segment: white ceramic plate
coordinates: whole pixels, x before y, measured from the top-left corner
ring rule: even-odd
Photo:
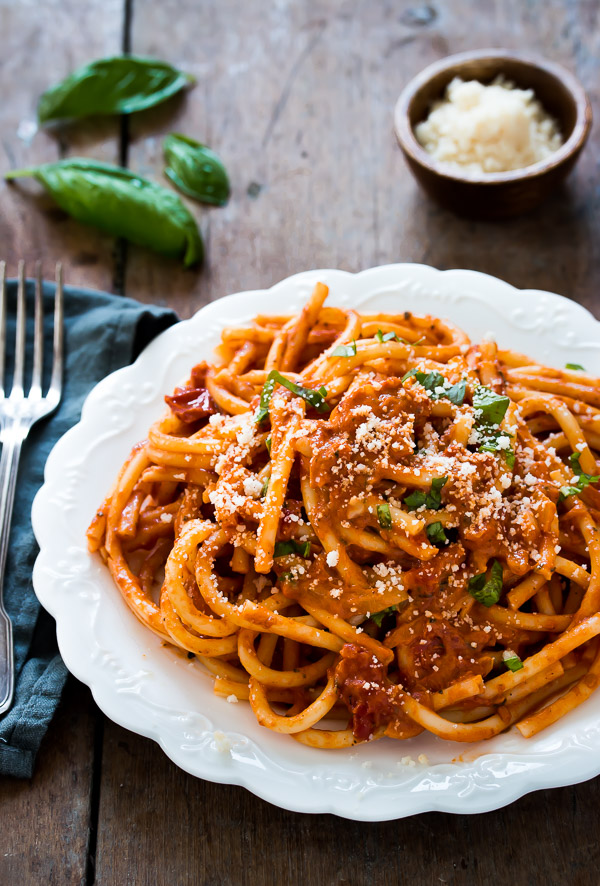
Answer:
[[[432,810],[471,814],[496,809],[535,789],[576,783],[600,773],[600,692],[543,734],[526,741],[514,730],[481,745],[455,745],[425,734],[406,742],[384,740],[341,751],[313,750],[258,726],[247,704],[230,704],[212,694],[212,681],[198,664],[163,646],[129,611],[99,559],[88,555],[83,533],[129,451],[164,409],[163,395],[185,377],[194,363],[210,356],[224,325],[248,323],[255,313],[298,311],[318,279],[330,286],[332,302],[371,311],[433,313],[459,323],[475,341],[491,331],[500,343],[557,367],[576,361],[600,375],[600,325],[583,307],[557,295],[536,290],[520,291],[495,278],[461,269],[441,272],[422,265],[400,264],[371,269],[356,275],[334,270],[308,271],[285,280],[270,289],[237,294],[218,300],[159,336],[132,365],[107,377],[91,392],[84,406],[81,421],[58,442],[47,461],[44,484],[33,504],[33,526],[41,550],[34,569],[34,587],[41,602],[56,619],[59,648],[69,670],[90,687],[99,706],[114,722],[155,740],[178,766],[197,776],[216,782],[239,784],[278,806],[301,812],[329,812],[352,819],[372,821],[392,819]]]

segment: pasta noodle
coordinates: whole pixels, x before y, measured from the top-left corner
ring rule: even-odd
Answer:
[[[491,738],[514,724],[524,737],[532,736],[583,702],[597,686],[600,673],[600,499],[597,454],[600,444],[600,386],[579,367],[551,369],[488,341],[473,346],[464,332],[440,318],[409,313],[366,315],[326,304],[327,287],[319,283],[298,316],[258,316],[250,326],[225,329],[213,363],[195,365],[187,382],[166,399],[169,409],[134,449],[88,531],[89,549],[101,554],[125,600],[140,621],[171,645],[204,662],[219,697],[248,702],[260,724],[316,748],[339,748],[385,736],[404,740],[426,730],[444,739],[467,742]]]

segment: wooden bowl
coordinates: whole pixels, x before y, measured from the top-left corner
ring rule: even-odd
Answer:
[[[496,219],[512,217],[531,210],[547,197],[572,169],[588,137],[592,121],[591,106],[584,89],[574,76],[557,64],[529,58],[500,49],[466,52],[448,57],[427,67],[406,86],[399,98],[395,110],[395,132],[410,169],[419,183],[430,196],[444,206],[460,214],[482,219]],[[564,141],[563,145],[547,159],[524,168],[505,172],[464,176],[433,159],[418,142],[413,128],[426,118],[433,102],[442,97],[450,81],[455,77],[488,83],[500,74],[521,88],[531,88],[542,105],[558,122]]]

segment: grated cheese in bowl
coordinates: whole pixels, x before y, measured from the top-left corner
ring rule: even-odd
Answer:
[[[555,152],[563,142],[557,123],[543,108],[531,89],[522,90],[499,75],[489,86],[476,81],[465,81],[457,77],[450,82],[443,99],[435,103],[426,120],[415,126],[415,135],[420,143],[436,162],[444,163],[462,175],[475,175],[521,169],[545,159]]]

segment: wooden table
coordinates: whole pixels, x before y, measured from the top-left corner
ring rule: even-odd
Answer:
[[[400,0],[127,0],[40,0],[36,3],[0,0],[0,171],[78,154],[119,162],[161,181],[161,135],[181,129],[215,148],[226,161],[234,188],[227,208],[198,210],[209,258],[203,270],[194,272],[76,224],[34,189],[0,188],[0,252],[15,272],[17,258],[42,258],[48,274],[59,257],[66,263],[66,281],[175,307],[183,318],[225,293],[267,286],[292,273],[312,267],[362,268],[396,260],[424,262],[441,268],[466,267],[497,275],[517,286],[555,290],[597,311],[600,280],[598,138],[595,132],[570,183],[537,213],[509,223],[485,224],[460,220],[424,200],[406,169],[392,134],[392,105],[404,83],[423,66],[447,54],[477,47],[500,46],[529,51],[560,61],[579,75],[597,108],[600,59],[599,6],[592,0],[439,0],[421,5]],[[98,711],[87,689],[72,679],[45,741],[32,782],[0,781],[0,884],[98,884],[102,886],[204,884],[453,884],[457,886],[600,883],[600,781],[531,795],[501,811],[473,817],[430,814],[391,823],[368,825],[280,811],[242,790],[198,781],[176,769],[154,743],[118,728]],[[165,58],[197,76],[199,84],[187,95],[127,121],[100,120],[30,137],[37,95],[79,63],[125,50]]]

